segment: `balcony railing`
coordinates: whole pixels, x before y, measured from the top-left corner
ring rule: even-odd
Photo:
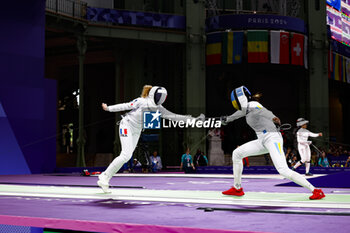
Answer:
[[[61,14],[75,18],[82,19],[86,20],[87,5],[88,4],[84,2],[79,0],[46,0],[46,10],[49,11],[56,13]]]

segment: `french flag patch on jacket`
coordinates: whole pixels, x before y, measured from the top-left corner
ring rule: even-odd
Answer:
[[[127,133],[127,129],[120,129],[120,136],[125,137],[127,137],[128,131]]]

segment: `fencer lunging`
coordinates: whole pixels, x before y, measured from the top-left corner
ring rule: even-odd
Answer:
[[[325,196],[321,189],[317,189],[311,184],[301,175],[289,169],[285,159],[285,155],[283,149],[283,139],[275,124],[280,125],[281,123],[279,118],[275,116],[272,112],[263,107],[259,102],[253,100],[252,96],[247,88],[243,86],[234,89],[231,94],[231,99],[233,106],[237,111],[233,114],[227,117],[223,117],[223,123],[231,122],[239,118],[246,117],[246,122],[256,133],[257,139],[244,144],[233,151],[232,155],[234,178],[234,184],[232,188],[221,193],[228,195],[240,196],[244,195],[243,189],[241,186],[241,179],[243,168],[242,159],[245,157],[269,153],[273,163],[278,172],[284,177],[310,190],[313,194],[309,199],[321,199]]]
[[[318,133],[318,134],[310,132],[307,128],[307,123],[308,125],[309,121],[304,119],[305,118],[299,118],[297,121],[297,127],[300,127],[296,134],[297,138],[298,146],[298,151],[301,158],[301,160],[296,163],[292,169],[294,170],[303,164],[305,164],[305,168],[306,170],[305,175],[310,176],[314,175],[308,171],[310,171],[310,167],[311,153],[309,145],[313,142],[309,141],[308,142],[308,137],[315,137],[322,136],[322,133]]]
[[[111,112],[115,112],[131,110],[123,116],[123,118],[120,123],[119,130],[119,134],[121,145],[121,152],[119,156],[115,158],[105,171],[99,175],[99,179],[97,183],[106,193],[109,192],[109,182],[113,175],[118,172],[124,163],[130,160],[138,142],[143,126],[143,115],[144,111],[149,111],[156,112],[154,116],[156,118],[159,116],[163,118],[175,121],[182,121],[197,119],[204,120],[204,116],[202,113],[198,118],[194,118],[189,115],[181,115],[170,112],[162,106],[167,97],[167,91],[164,87],[145,85],[142,91],[141,97],[138,98],[128,103],[124,103],[108,106],[103,103],[102,106],[103,110]]]

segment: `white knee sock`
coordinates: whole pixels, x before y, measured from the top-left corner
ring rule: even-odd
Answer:
[[[306,162],[305,165],[306,169],[306,173],[309,173],[310,169],[310,162]]]
[[[307,181],[303,176],[298,173],[293,171],[293,172],[290,176],[290,180],[291,180],[297,184],[299,184],[299,185],[308,189],[309,189],[312,193],[315,188],[312,184]]]
[[[243,164],[242,160],[236,161],[238,160],[234,161],[233,167],[234,179],[234,186],[236,189],[240,189],[241,187],[241,179],[243,168]]]
[[[114,175],[115,174],[118,172],[125,162],[125,159],[121,156],[119,156],[115,158],[105,171],[105,173],[110,180]]]

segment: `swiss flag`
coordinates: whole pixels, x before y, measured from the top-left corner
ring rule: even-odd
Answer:
[[[299,65],[303,66],[304,64],[304,35],[302,34],[296,33],[292,33],[291,38],[291,64],[295,65]]]

